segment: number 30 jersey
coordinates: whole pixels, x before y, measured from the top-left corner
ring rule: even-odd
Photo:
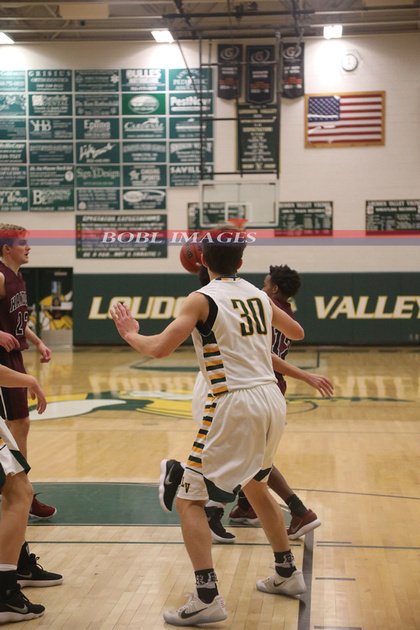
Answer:
[[[17,274],[0,261],[0,272],[5,276],[5,284],[6,294],[4,298],[0,299],[0,330],[12,334],[19,341],[20,347],[15,350],[24,350],[29,347],[25,336],[25,331],[28,319],[27,293],[25,284],[20,273]]]
[[[272,332],[271,334],[272,310],[271,302],[266,294],[244,279],[236,277],[219,277],[197,291],[206,295],[209,302],[209,317],[204,324],[199,322],[193,332],[192,337],[201,370],[212,392],[216,396],[226,392],[253,387],[276,381],[273,370],[271,356]]]

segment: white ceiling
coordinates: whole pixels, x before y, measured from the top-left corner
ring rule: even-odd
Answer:
[[[12,37],[16,43],[97,41],[146,42],[154,41],[150,31],[156,29],[169,28],[177,40],[228,40],[255,38],[272,38],[277,33],[286,38],[322,36],[324,25],[339,23],[343,25],[343,36],[377,35],[395,33],[420,33],[420,0],[223,0],[110,0],[106,2],[49,2],[38,0],[32,2],[23,1],[0,2],[0,29]]]

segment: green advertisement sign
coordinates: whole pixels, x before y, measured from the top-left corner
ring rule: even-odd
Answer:
[[[0,94],[0,116],[8,116],[12,117],[17,116],[25,116],[26,114],[27,98],[25,94]]]
[[[122,94],[122,111],[123,115],[137,115],[141,116],[158,115],[166,114],[165,98],[165,94],[159,93],[151,94]]]
[[[105,188],[83,189],[77,189],[77,211],[102,211],[111,210],[115,211],[120,209],[120,193],[119,189]]]
[[[112,142],[89,142],[85,143],[79,142],[76,143],[76,162],[79,164],[118,164],[120,161],[120,148],[118,142]]]
[[[2,188],[26,188],[28,184],[27,183],[27,166],[11,165],[5,165],[7,166],[0,165],[0,180]]]
[[[393,231],[401,232],[402,231],[420,231],[420,199],[415,200],[404,200],[370,201],[366,201],[366,229],[368,232]]]
[[[44,70],[28,70],[28,92],[49,92],[53,93],[62,92],[72,92],[72,70],[54,69],[46,69]]]
[[[23,164],[27,162],[26,153],[26,143],[22,142],[2,142],[0,145],[0,163],[16,163]]]
[[[31,188],[46,187],[57,188],[61,186],[74,186],[74,166],[69,164],[67,165],[31,165],[29,168],[29,181]]]
[[[25,70],[0,70],[0,92],[25,92]]]
[[[166,88],[166,72],[164,69],[156,68],[139,68],[137,69],[124,69],[121,71],[122,77],[122,92],[164,92]]]
[[[276,125],[277,111],[275,107],[252,105],[244,105],[240,104],[238,109],[239,125],[239,132],[237,152],[238,169],[247,172],[261,172],[277,169],[277,158],[278,154]]]
[[[88,188],[99,187],[99,188],[106,187],[120,187],[120,166],[96,165],[88,165],[86,166],[76,166],[76,186],[80,188],[84,187]]]
[[[86,140],[119,140],[119,118],[80,118],[76,120],[76,138]]]
[[[169,143],[169,161],[174,164],[191,163],[199,164],[201,156],[201,143],[197,141],[173,141]],[[204,151],[204,159],[206,163],[213,162],[213,141],[208,141],[203,143]]]
[[[200,120],[199,116],[189,116],[183,117],[177,116],[179,117],[171,117],[169,122],[170,124],[170,138],[179,140],[184,139],[200,139]],[[202,137],[208,139],[213,137],[213,120],[202,121]]]
[[[119,104],[119,99],[118,95],[86,94],[75,94],[75,112],[76,116],[96,116],[101,117],[114,116],[118,116],[120,111]]]
[[[169,91],[182,91],[180,92],[193,91],[200,92],[200,90],[204,92],[212,90],[212,72],[210,68],[202,68],[200,74],[200,68],[181,69],[169,69]]]
[[[202,98],[194,93],[181,92],[179,93],[173,93],[169,95],[169,111],[171,115],[185,115],[192,114],[199,115],[201,110],[202,115],[213,115],[213,93],[204,94]]]
[[[48,212],[66,212],[74,210],[74,187],[51,188],[30,188],[30,203],[29,207],[31,211]]]
[[[139,140],[154,139],[152,140],[165,139],[166,137],[166,117],[160,116],[151,116],[147,117],[123,118],[123,139]]]
[[[167,258],[166,234],[167,226],[167,214],[137,215],[93,215],[76,215],[76,258]]]
[[[157,189],[150,188],[150,189],[142,188],[144,189],[124,189],[123,194],[123,210],[166,210],[166,197],[167,193],[165,188]]]
[[[310,231],[321,234],[328,233],[332,234],[333,224],[333,202],[281,202],[279,205],[279,236],[282,231],[292,231],[296,236],[296,232]]]
[[[113,69],[95,69],[93,70],[75,70],[75,92],[119,92],[119,70]]]
[[[32,140],[73,140],[73,118],[29,118],[29,138]]]
[[[154,164],[156,165],[123,165],[123,186],[129,188],[150,187],[155,188],[167,186],[166,165]]]
[[[420,282],[419,273],[306,273],[302,275],[302,286],[295,300],[296,309],[295,316],[305,330],[304,344],[337,345],[418,345],[418,324],[420,316]],[[74,344],[125,343],[119,336],[109,315],[110,308],[118,301],[124,301],[130,308],[145,335],[158,334],[176,316],[185,297],[198,287],[197,275],[182,272],[180,262],[179,273],[133,274],[74,274],[74,305],[75,311]],[[241,274],[244,278],[261,288],[266,272],[257,274]],[[295,341],[296,347],[304,343]]]
[[[158,141],[156,142],[148,141],[142,142],[123,142],[123,163],[167,163],[167,146],[165,141]]]
[[[19,212],[28,210],[28,191],[24,189],[20,190],[16,189],[0,189],[0,212]]]
[[[226,202],[204,202],[203,205],[202,220],[200,220],[200,206],[197,202],[188,203],[187,209],[188,211],[188,229],[201,229],[202,226],[213,225],[226,222]]]
[[[170,165],[169,168],[170,186],[175,187],[198,187],[200,179],[213,179],[213,164],[205,164],[204,169],[203,178],[201,175],[201,169],[200,165]]]
[[[73,143],[65,143],[67,142],[57,143],[50,142],[52,143],[29,143],[29,160],[31,164],[65,164],[74,162],[73,151]]]
[[[29,94],[29,116],[36,116],[47,117],[54,116],[72,116],[72,94]]]
[[[0,118],[0,140],[26,140],[26,120],[24,119]]]

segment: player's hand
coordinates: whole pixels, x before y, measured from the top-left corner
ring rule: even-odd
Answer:
[[[40,363],[47,363],[51,360],[52,354],[51,350],[41,341],[37,346],[37,350],[41,355]]]
[[[0,346],[1,346],[8,352],[9,352],[14,349],[19,349],[20,345],[18,340],[11,334],[3,331],[0,331]]]
[[[138,321],[133,318],[131,312],[129,308],[126,304],[117,303],[110,312],[111,317],[114,321],[118,331],[122,338],[126,339],[129,334],[137,334],[139,331],[139,325]]]
[[[308,378],[307,383],[319,391],[323,398],[332,397],[334,392],[334,388],[332,382],[326,377],[321,375],[315,374],[307,374]]]
[[[44,393],[41,388],[37,380],[34,377],[34,383],[28,389],[30,395],[32,400],[37,399],[37,411],[40,415],[46,410],[47,402]]]

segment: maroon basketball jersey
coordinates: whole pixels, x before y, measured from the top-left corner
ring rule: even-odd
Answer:
[[[20,273],[16,274],[0,261],[0,271],[5,277],[6,296],[0,300],[0,330],[14,335],[19,342],[20,348],[15,350],[24,350],[29,347],[25,336],[25,331],[28,319],[28,312],[26,286]]]
[[[272,327],[272,353],[284,360],[289,350],[292,341],[286,337],[283,333]],[[295,319],[289,302],[285,300],[280,300],[272,298],[273,302],[277,306],[292,318]],[[283,394],[285,393],[287,386],[286,382],[282,374],[275,372],[275,374],[279,388]]]

